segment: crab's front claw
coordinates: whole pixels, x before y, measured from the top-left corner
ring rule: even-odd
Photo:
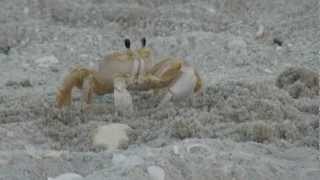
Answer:
[[[127,89],[126,81],[125,78],[118,77],[114,79],[114,91],[113,96],[114,94],[114,100],[115,110],[117,113],[124,114],[131,114],[133,111],[133,107],[132,98],[128,90]]]
[[[201,81],[198,77],[194,69],[190,66],[186,64],[183,64],[178,75],[172,82],[168,89],[168,91],[160,103],[158,107],[162,107],[168,103],[171,99],[175,99],[192,98],[194,94],[194,91],[199,80],[200,81]]]

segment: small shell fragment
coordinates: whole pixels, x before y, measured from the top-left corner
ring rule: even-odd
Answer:
[[[149,175],[151,179],[152,180],[165,180],[165,173],[163,169],[161,167],[157,166],[149,166],[147,169]]]
[[[210,152],[210,150],[208,146],[201,144],[193,144],[187,147],[187,152],[190,153],[206,153]]]

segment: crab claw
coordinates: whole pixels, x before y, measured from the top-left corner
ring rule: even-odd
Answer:
[[[166,104],[172,99],[177,99],[188,98],[193,96],[194,90],[197,84],[198,79],[195,71],[192,67],[186,64],[183,64],[180,69],[180,73],[170,86],[167,93],[162,100],[159,105],[159,107],[163,107]]]

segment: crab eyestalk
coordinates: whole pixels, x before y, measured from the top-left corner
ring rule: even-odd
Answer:
[[[144,36],[141,40],[141,43],[143,48],[146,47],[146,38]]]
[[[130,39],[126,39],[124,40],[125,46],[127,49],[130,49],[131,44]]]

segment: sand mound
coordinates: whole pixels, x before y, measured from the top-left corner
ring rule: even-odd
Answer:
[[[284,89],[293,97],[295,98],[304,97],[310,97],[319,96],[319,88],[320,90],[319,82],[319,78],[320,74],[312,71],[308,69],[300,67],[290,67],[281,73],[278,77],[276,83],[277,87]]]

